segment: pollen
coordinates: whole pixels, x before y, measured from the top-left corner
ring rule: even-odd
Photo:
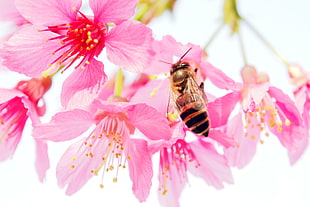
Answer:
[[[105,46],[104,42],[108,31],[108,26],[103,24],[99,24],[92,19],[88,17],[81,12],[75,7],[71,9],[78,12],[80,17],[75,21],[68,24],[63,24],[52,26],[47,27],[49,28],[40,31],[50,31],[59,35],[52,38],[48,39],[48,41],[59,41],[61,45],[53,51],[56,57],[50,64],[56,64],[58,68],[65,65],[64,70],[71,66],[73,63],[78,62],[75,65],[76,68],[84,68],[85,66],[81,65],[87,60],[92,60],[96,54],[98,54]],[[97,44],[100,40],[104,44]]]
[[[116,183],[117,182],[117,178],[113,178],[113,182]]]
[[[74,169],[75,167],[75,165],[71,165],[70,168]]]

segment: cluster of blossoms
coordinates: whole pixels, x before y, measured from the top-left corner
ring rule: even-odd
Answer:
[[[296,87],[295,95],[296,101],[291,100],[284,92],[270,84],[268,75],[257,72],[253,66],[246,65],[241,69],[242,83],[236,82],[207,61],[205,51],[199,46],[189,43],[184,45],[168,35],[157,41],[153,36],[151,29],[144,24],[163,12],[163,8],[158,6],[165,3],[165,9],[172,9],[175,1],[141,1],[139,5],[137,0],[89,0],[89,6],[93,14],[87,15],[81,11],[82,0],[17,0],[7,2],[7,17],[15,21],[18,28],[3,41],[0,52],[1,64],[10,70],[29,76],[29,80],[21,81],[12,89],[0,89],[0,161],[6,160],[12,157],[21,138],[27,118],[32,119],[32,135],[37,145],[37,157],[36,166],[40,180],[43,181],[49,165],[47,146],[48,141],[61,142],[73,139],[77,140],[64,153],[57,166],[56,173],[59,186],[66,189],[66,195],[72,195],[85,185],[89,179],[95,175],[113,174],[113,181],[117,182],[118,174],[122,168],[128,168],[134,194],[140,202],[147,200],[152,184],[153,166],[158,165],[159,199],[162,206],[179,206],[178,198],[187,182],[189,172],[200,177],[209,185],[217,189],[224,188],[224,183],[233,184],[231,166],[241,168],[247,165],[255,155],[257,143],[262,142],[264,137],[272,133],[287,150],[291,165],[297,162],[307,147],[310,130],[310,76],[297,65],[288,65],[291,81]],[[219,97],[206,91],[208,99],[208,111],[211,127],[208,138],[193,134],[180,119],[167,113],[170,85],[168,75],[172,65],[165,62],[174,63],[174,56],[179,58],[190,48],[184,59],[197,69],[197,78],[202,81],[208,81],[227,94]],[[51,86],[53,79],[62,77],[62,73],[71,73],[63,82],[61,96],[62,111],[55,114],[48,123],[41,123],[40,118],[46,111],[44,96]],[[108,61],[121,68],[111,79],[104,73],[111,68],[105,68],[102,56],[105,52]],[[137,79],[125,84],[122,70],[137,74]],[[142,22],[130,19],[135,13],[137,6],[142,12],[135,17]],[[152,156],[159,156],[159,163],[152,163]],[[98,185],[103,189],[105,179]],[[195,137],[189,142],[188,136]]]

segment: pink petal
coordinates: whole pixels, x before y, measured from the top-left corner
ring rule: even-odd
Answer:
[[[63,112],[60,112],[53,116],[51,121],[49,123],[38,125],[34,128],[33,133],[33,137],[43,140],[49,140],[57,142],[60,141],[64,141],[72,139],[80,135],[88,129],[94,122],[93,118],[91,114],[83,110],[75,109],[75,110]]]
[[[204,61],[202,61],[201,64],[201,68],[203,69],[203,73],[208,77],[213,84],[219,88],[228,90],[232,90],[237,91],[241,89],[242,88],[242,84],[236,82],[225,74],[225,73],[215,67],[208,62]]]
[[[81,6],[82,0],[43,0],[45,1],[39,0],[14,0],[17,8],[23,16],[27,19],[32,23],[36,25],[54,26],[65,23],[69,23],[76,19],[76,15]]]
[[[171,148],[172,145],[175,144],[178,139],[184,139],[186,134],[184,130],[184,123],[180,121],[181,122],[175,122],[172,127],[171,125],[172,133],[171,139],[167,140],[161,139],[163,140],[148,140],[148,145],[149,151],[153,154],[159,151],[163,148],[165,147],[167,148]]]
[[[29,109],[28,110],[27,114],[31,120],[32,124],[33,127],[38,124],[41,124],[39,116],[37,111],[35,107],[33,102],[28,99],[28,97],[24,96],[21,100],[23,103],[25,108]]]
[[[91,103],[94,99],[98,97],[100,89],[101,89],[106,81],[107,77],[104,71],[104,65],[99,61],[93,59],[89,65],[87,65],[85,69],[77,69],[64,81],[61,96],[61,101],[63,106],[67,107],[68,104],[71,98],[77,95],[74,100],[71,101],[71,104],[74,104],[76,108],[78,104],[79,105],[88,105],[84,103]],[[76,93],[81,92],[78,94]]]
[[[197,167],[194,163],[189,163],[189,170],[192,174],[200,177],[204,179],[206,183],[213,186],[217,189],[220,189],[224,187],[224,182],[231,184],[233,183],[233,177],[230,169],[224,156],[218,153],[215,149],[213,145],[209,143],[201,141],[197,141],[190,143],[192,149],[197,156],[197,160],[201,166]]]
[[[216,130],[211,128],[211,129],[208,136],[209,138],[214,140],[225,147],[226,148],[233,147],[237,146],[237,144],[233,137],[219,130]],[[200,137],[203,138],[205,137]]]
[[[129,153],[130,159],[128,160],[129,174],[131,179],[133,183],[132,188],[133,192],[140,202],[145,202],[149,194],[152,183],[151,180],[153,176],[152,163],[150,152],[148,150],[147,143],[145,140],[131,139],[129,145]]]
[[[27,23],[27,20],[21,16],[21,15],[17,9],[16,9],[14,0],[1,0],[0,3],[0,19],[1,21],[5,21],[9,20],[10,21],[14,21],[16,25],[22,25]]]
[[[267,83],[258,84],[253,87],[250,88],[250,95],[253,100],[254,101],[256,105],[260,104],[263,98],[265,97],[268,90],[270,86],[270,83],[269,82],[265,82]]]
[[[109,113],[121,113],[125,111],[124,108],[131,105],[130,103],[126,102],[115,102],[103,101],[96,99],[92,104],[90,108],[94,111],[94,114],[98,109],[104,111],[105,111]]]
[[[307,149],[309,136],[307,133],[306,129],[302,126],[297,126],[293,124],[289,126],[287,126],[283,124],[282,127],[282,132],[279,132],[276,127],[272,128],[269,128],[270,131],[277,136],[282,145],[286,148],[288,153],[291,165],[295,164],[305,151],[306,147]]]
[[[46,172],[49,168],[50,167],[48,153],[48,147],[46,142],[44,141],[39,140],[35,140],[36,146],[36,159],[35,164],[36,168],[39,178],[40,181],[43,182],[45,178],[46,174]]]
[[[47,32],[38,32],[38,27],[34,26],[30,26],[22,29],[16,32],[6,43],[1,53],[2,58],[4,59],[3,64],[11,70],[33,77],[41,77],[43,71],[47,70],[49,64],[53,61],[55,57],[51,53],[60,46],[60,43],[56,41],[45,41],[55,36],[53,33]]]
[[[168,72],[170,72],[171,68],[171,65],[163,62],[167,62],[172,64],[179,60],[185,53],[186,51],[190,50],[183,59],[183,60],[187,60],[194,61],[197,63],[201,63],[202,54],[202,50],[199,46],[191,44],[192,43],[183,44],[179,42],[176,41],[172,36],[168,35],[166,35],[159,41],[154,41],[153,45],[153,49],[156,53],[153,59],[152,64],[148,66],[144,72],[150,74],[158,74]],[[173,58],[177,57],[177,59]]]
[[[300,135],[304,137],[303,139],[295,140],[295,143],[293,149],[289,150],[288,149],[288,154],[291,166],[292,165],[293,165],[298,161],[305,151],[307,149],[309,141],[307,134],[305,137],[305,134],[302,134]],[[298,134],[295,134],[295,136],[298,136]]]
[[[137,128],[147,137],[152,140],[165,139],[170,139],[172,134],[168,121],[165,116],[161,114],[155,109],[145,104],[135,104],[137,105],[130,106],[128,107],[128,111],[129,119],[133,125]]]
[[[62,188],[67,185],[66,195],[71,195],[78,191],[95,173],[94,171],[100,169],[100,165],[102,162],[102,157],[104,157],[108,146],[108,141],[106,140],[100,139],[84,138],[73,144],[68,148],[61,158],[57,166],[56,173],[57,178],[59,186]],[[91,148],[87,145],[84,144],[90,142],[92,141],[92,146]],[[91,153],[91,156],[84,156]]]
[[[25,96],[25,94],[17,90],[13,89],[6,89],[0,88],[0,104],[8,101],[16,97],[21,97]]]
[[[152,31],[142,23],[135,21],[127,21],[119,25],[118,25],[111,29],[106,38],[106,42],[107,56],[110,61],[115,64],[126,70],[133,72],[140,72],[144,70],[150,62],[152,53],[151,54],[150,48],[153,40],[152,35]]]
[[[221,97],[216,99],[215,101],[208,104],[208,110],[211,126],[214,128],[222,126],[227,124],[228,119],[237,102],[240,100],[240,92],[233,92]]]
[[[305,111],[305,107],[307,99],[307,89],[308,91],[307,87],[302,87],[294,94],[295,96],[295,102],[298,109],[300,113],[304,112]]]
[[[288,95],[284,94],[280,89],[274,87],[270,87],[268,92],[274,99],[275,97],[277,107],[279,107],[285,115],[288,120],[290,120],[291,123],[295,125],[299,125],[303,124],[300,122],[302,122],[300,114],[294,102],[290,99]]]
[[[179,178],[178,180],[179,175],[180,177],[179,172],[176,167],[172,167],[170,168],[171,176],[172,178],[167,180],[166,185],[167,190],[166,194],[163,194],[162,191],[158,191],[158,198],[161,205],[161,206],[166,207],[179,207],[181,206],[179,200],[181,194],[185,186],[186,182],[180,182]],[[163,183],[160,183],[160,186],[163,186]]]
[[[246,137],[244,133],[244,128],[242,120],[242,113],[239,113],[229,121],[227,128],[227,134],[231,135],[236,139],[234,140],[238,143],[238,147],[224,148],[225,155],[229,163],[229,165],[238,167],[239,169],[245,167],[253,158],[256,152],[256,147],[259,140],[260,135],[260,131],[259,127],[248,127],[248,134]],[[254,118],[251,119],[251,123],[255,126],[259,122]]]
[[[170,86],[169,79],[167,78],[163,80],[157,79],[151,80],[145,85],[137,90],[135,94],[131,99],[130,102],[135,103],[145,103],[153,107],[163,114],[164,116],[168,112],[169,94]]]
[[[90,0],[89,3],[92,10],[93,10],[94,16],[96,22],[109,23],[119,24],[127,20],[134,15],[135,11],[135,8],[137,4],[137,0]]]

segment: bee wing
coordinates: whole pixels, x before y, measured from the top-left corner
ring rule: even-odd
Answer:
[[[178,95],[172,92],[171,88],[169,94],[169,99],[167,107],[167,117],[171,120],[175,120],[176,122],[179,118],[178,114],[180,113],[179,109],[180,107],[176,102],[176,101],[178,97]]]
[[[201,101],[205,103],[207,106],[207,97],[204,91],[204,84],[202,81],[200,85],[198,85],[198,84],[194,78],[195,77],[189,77],[187,80],[187,86],[184,91],[185,94],[196,94],[199,96],[192,96],[193,100],[197,101]]]

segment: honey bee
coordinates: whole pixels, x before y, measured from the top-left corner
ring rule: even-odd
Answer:
[[[197,78],[196,74],[198,69],[191,66],[189,62],[182,60],[186,54],[190,51],[191,47],[175,64],[172,64],[170,74],[170,82],[171,88],[170,101],[177,111],[180,117],[188,128],[193,132],[199,135],[207,137],[209,133],[210,125],[207,109],[207,99],[206,95],[204,91],[204,84],[202,81],[200,85],[197,84]]]

